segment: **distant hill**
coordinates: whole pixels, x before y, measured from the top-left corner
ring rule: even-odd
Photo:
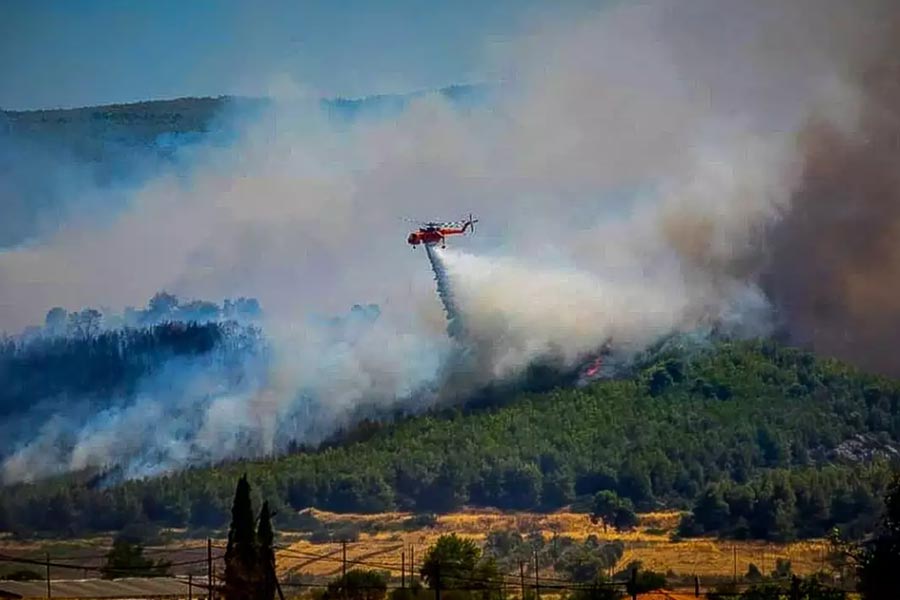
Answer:
[[[26,111],[3,111],[3,123],[7,132],[24,135],[48,135],[55,131],[57,135],[65,131],[82,134],[97,133],[110,126],[121,128],[135,138],[151,139],[157,135],[168,132],[207,131],[211,121],[222,108],[235,100],[227,97],[213,98],[186,98],[75,108]],[[252,100],[254,104],[263,100]]]
[[[248,472],[256,491],[276,506],[283,526],[289,526],[297,509],[312,506],[338,512],[380,512],[399,508],[424,512],[446,512],[467,504],[517,510],[549,510],[572,504],[589,508],[593,494],[608,489],[638,509],[691,508],[693,515],[682,524],[681,535],[710,534],[779,540],[822,535],[835,525],[856,536],[872,529],[900,440],[900,385],[895,381],[862,374],[842,364],[768,342],[723,344],[691,354],[677,348],[649,354],[628,379],[599,382],[587,387],[508,397],[501,404],[474,409],[456,408],[398,420],[392,424],[365,422],[325,447],[278,458],[188,470],[171,476],[104,487],[96,476],[74,477],[7,488],[0,499],[0,529],[61,531],[62,524],[72,531],[110,530],[142,519],[165,526],[220,527],[226,524],[234,483],[240,473]]]
[[[270,100],[262,98],[221,96],[216,97],[191,97],[62,109],[15,111],[0,111],[0,134],[44,137],[48,140],[72,140],[77,137],[100,137],[110,140],[151,142],[163,134],[210,133],[225,110],[243,114],[264,109],[272,104]],[[320,100],[319,106],[330,115],[345,118],[353,117],[368,113],[383,113],[402,110],[411,100],[430,94],[438,94],[452,102],[462,105],[479,102],[485,99],[490,89],[487,85],[452,85],[438,90],[428,90],[402,94],[371,95],[358,98],[337,98]]]
[[[23,111],[0,111],[0,136],[71,150],[74,157],[89,162],[112,160],[121,148],[142,149],[161,155],[168,155],[176,145],[196,142],[213,133],[230,133],[232,126],[227,117],[257,114],[272,104],[269,99],[221,96],[199,98],[191,97],[75,108]],[[318,104],[324,113],[334,118],[351,119],[370,114],[384,116],[399,112],[412,100],[434,92],[463,107],[485,99],[490,88],[483,85],[454,85],[435,91],[423,91],[406,94],[375,95],[352,99],[338,98],[321,100]]]
[[[190,149],[200,144],[227,145],[237,139],[240,124],[265,110],[272,101],[258,98],[220,97],[216,98],[184,98],[66,109],[22,111],[0,111],[0,223],[0,248],[21,243],[64,222],[67,215],[92,210],[102,214],[119,210],[126,200],[117,190],[137,185],[165,169],[190,168]],[[341,121],[351,121],[365,116],[386,117],[399,113],[412,99],[431,93],[439,94],[460,107],[472,106],[484,101],[492,88],[486,85],[457,85],[438,90],[394,95],[379,95],[353,99],[326,99],[316,103],[329,118]]]

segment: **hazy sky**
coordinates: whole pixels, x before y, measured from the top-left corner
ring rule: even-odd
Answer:
[[[535,0],[455,0],[442,2],[431,0],[265,0],[158,0],[142,2],[107,0],[49,1],[7,0],[0,2],[0,107],[10,109],[73,106],[179,96],[232,94],[257,95],[296,89],[318,96],[351,96],[406,90],[503,77],[496,67],[507,50],[507,40],[548,16],[571,17],[573,12],[608,3],[604,0],[546,3]]]

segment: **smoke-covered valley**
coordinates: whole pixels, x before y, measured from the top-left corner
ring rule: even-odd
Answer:
[[[13,334],[42,321],[50,308],[103,307],[103,315],[122,315],[163,289],[185,299],[258,298],[263,312],[253,319],[253,344],[235,349],[227,336],[200,354],[166,355],[129,387],[96,394],[53,390],[31,407],[3,402],[5,438],[3,480],[9,482],[85,468],[120,469],[127,476],[147,475],[201,463],[284,452],[293,444],[318,443],[366,409],[416,411],[462,398],[490,382],[514,378],[537,360],[573,368],[607,344],[624,359],[669,334],[712,330],[734,337],[778,336],[883,372],[897,373],[900,363],[886,350],[900,308],[890,271],[900,187],[896,178],[898,115],[897,9],[890,2],[699,2],[676,8],[664,2],[607,8],[573,22],[540,19],[528,24],[501,68],[509,76],[473,98],[427,92],[347,118],[289,89],[261,104],[224,103],[204,134],[152,138],[155,154],[103,141],[100,163],[9,126],[0,146],[0,210],[11,227],[0,230],[0,327]],[[449,240],[447,251],[434,250],[457,312],[450,331],[426,253],[404,244],[409,219],[455,219],[471,212],[481,219],[476,236]],[[9,340],[12,348],[44,344],[55,334],[41,329]],[[40,210],[33,199],[61,199]],[[118,164],[111,177],[96,164]],[[2,376],[18,381],[9,361]],[[105,327],[140,326],[122,319]]]

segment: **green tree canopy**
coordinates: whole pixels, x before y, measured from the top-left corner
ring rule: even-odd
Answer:
[[[343,576],[329,582],[325,595],[325,600],[384,600],[387,593],[387,577],[385,573],[376,570],[354,569],[349,571]]]
[[[859,590],[865,600],[884,600],[900,598],[900,525],[900,475],[896,475],[885,501],[885,510],[878,534],[874,538],[864,545],[858,555],[858,568]]]
[[[482,559],[480,547],[473,541],[451,534],[442,536],[426,552],[420,572],[422,577],[430,588],[439,588],[445,590],[468,590],[479,589],[487,594],[498,588],[498,570],[492,558]]]
[[[170,563],[162,560],[157,562],[143,556],[144,549],[141,544],[118,538],[114,541],[112,549],[107,553],[105,565],[101,568],[101,577],[108,579],[127,577],[159,577],[168,575]]]
[[[595,495],[591,518],[594,523],[602,522],[605,529],[609,524],[618,530],[630,529],[636,525],[638,520],[631,500],[627,498],[621,498],[612,490],[602,490]]]

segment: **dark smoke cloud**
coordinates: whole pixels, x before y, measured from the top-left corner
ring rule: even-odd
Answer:
[[[800,135],[803,167],[798,185],[790,200],[790,208],[771,230],[768,262],[763,278],[764,288],[778,309],[781,322],[792,341],[810,346],[819,352],[848,360],[864,368],[900,375],[900,353],[896,353],[896,334],[900,329],[900,136],[900,8],[896,4],[882,18],[884,36],[871,40],[870,55],[854,74],[861,96],[856,126],[849,129],[824,118],[814,118]]]

